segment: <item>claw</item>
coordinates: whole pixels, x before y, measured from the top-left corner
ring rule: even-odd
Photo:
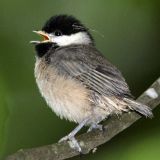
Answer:
[[[58,143],[65,142],[63,141],[68,141],[69,144],[71,148],[72,148],[80,153],[82,153],[82,150],[78,142],[75,138],[76,137],[71,137],[67,135],[67,136],[64,137],[59,140]]]
[[[99,124],[92,124],[89,128],[87,132],[91,132],[92,130],[99,129],[101,131],[103,131],[103,125]]]
[[[59,143],[66,141],[70,139],[68,135],[66,136],[61,138],[58,142]]]
[[[79,152],[80,153],[82,153],[82,150],[79,143],[78,142],[75,138],[76,137],[72,137],[69,141],[69,143],[70,147]]]

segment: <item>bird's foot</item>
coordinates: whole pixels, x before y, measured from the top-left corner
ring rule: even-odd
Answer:
[[[80,153],[82,153],[82,150],[78,142],[75,138],[76,133],[85,125],[90,118],[89,116],[88,118],[86,118],[80,123],[79,124],[75,129],[66,136],[60,139],[59,142],[59,143],[64,141],[68,141],[70,146],[70,147],[74,149]]]
[[[98,130],[103,131],[104,130],[103,125],[99,124],[92,124],[89,128],[87,132],[91,132],[93,130],[100,129]]]
[[[82,153],[82,149],[81,149],[80,145],[74,136],[73,136],[68,135],[64,137],[59,140],[59,143],[66,141],[68,141],[69,144],[71,148],[72,148],[80,153]]]

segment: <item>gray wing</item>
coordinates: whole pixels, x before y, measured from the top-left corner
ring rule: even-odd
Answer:
[[[146,116],[150,117],[154,116],[153,115],[150,108],[138,102],[134,101],[127,84],[120,71],[113,65],[103,57],[103,55],[92,46],[84,46],[77,45],[73,46],[69,46],[61,48],[55,51],[51,50],[48,55],[49,55],[46,59],[50,64],[57,68],[57,71],[61,74],[74,78],[79,81],[91,90],[92,92],[91,96],[94,95],[93,97],[96,105],[101,107],[108,106],[108,112],[112,112],[117,114],[123,111],[128,111],[128,109],[134,110]]]
[[[66,71],[67,72],[72,75],[72,76],[78,80],[79,80],[89,88],[103,95],[108,96],[128,97],[131,97],[131,95],[127,85],[124,79],[119,79],[121,78],[116,76],[115,69],[113,73],[113,67],[112,70],[108,70],[110,69],[102,66],[103,65],[99,65],[95,68],[91,68],[93,67],[86,65],[88,64],[83,64],[79,62],[69,61],[71,62],[63,61],[62,60],[62,65]]]
[[[56,54],[59,56],[59,60],[58,67],[59,67],[63,70],[69,75],[78,80],[82,83],[87,87],[95,92],[97,92],[102,95],[107,96],[128,97],[132,97],[127,84],[126,83],[122,75],[118,69],[110,63],[94,48],[83,48],[85,47],[79,48],[73,48],[73,47],[69,49],[67,47],[64,52],[60,51]]]

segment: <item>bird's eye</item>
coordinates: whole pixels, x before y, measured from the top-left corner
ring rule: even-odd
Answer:
[[[57,36],[61,36],[62,34],[63,33],[59,30],[55,30],[57,31],[54,31],[54,35]]]

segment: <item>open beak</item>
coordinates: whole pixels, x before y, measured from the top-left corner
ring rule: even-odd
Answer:
[[[48,34],[43,31],[32,31],[35,33],[41,36],[42,36],[43,40],[41,41],[30,41],[30,43],[35,44],[48,42],[52,42],[51,41],[49,34]]]

